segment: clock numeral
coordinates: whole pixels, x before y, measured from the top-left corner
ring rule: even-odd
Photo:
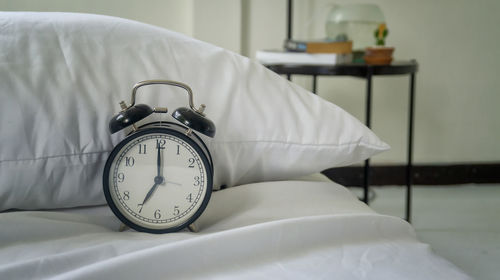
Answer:
[[[194,186],[199,186],[200,184],[200,177],[199,176],[195,176],[194,179]]]
[[[190,203],[192,203],[192,193],[190,193],[186,198],[186,200]]]
[[[124,191],[123,196],[123,200],[129,200],[130,199],[130,195],[129,191]]]
[[[174,214],[174,216],[178,216],[180,213],[179,206],[174,206],[173,216]]]
[[[132,157],[126,157],[125,160],[125,166],[131,167],[134,166],[135,162],[135,159]]]
[[[156,219],[160,219],[161,218],[161,214],[159,209],[157,209],[154,213],[154,218]]]
[[[194,168],[195,167],[194,162],[195,164],[195,159],[193,158],[189,158],[188,162],[189,162],[188,168],[189,167],[190,168]]]
[[[139,204],[136,206],[140,207],[138,212],[141,213],[144,205],[143,204]]]
[[[159,149],[165,149],[166,140],[164,139],[157,139],[157,143],[156,148]]]
[[[147,152],[147,148],[146,144],[140,144],[138,145],[139,147],[139,154],[146,154]]]
[[[118,173],[117,175],[117,179],[118,183],[120,183],[124,182],[125,177],[124,173]]]
[[[175,154],[180,155],[180,145],[177,145],[177,153]]]

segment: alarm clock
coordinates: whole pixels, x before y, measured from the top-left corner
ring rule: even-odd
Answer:
[[[114,147],[106,162],[103,177],[103,189],[106,200],[113,213],[127,226],[138,231],[153,233],[165,233],[178,231],[190,226],[204,211],[210,199],[213,182],[213,162],[207,147],[198,133],[211,137],[215,136],[215,125],[204,114],[205,104],[196,109],[193,102],[193,93],[189,86],[180,82],[164,80],[149,80],[137,83],[132,90],[131,104],[127,105],[124,101],[120,102],[122,110],[109,121],[109,129],[112,134],[131,126],[133,131]],[[153,108],[144,104],[134,104],[138,88],[148,85],[167,85],[183,88],[188,94],[189,107],[182,107],[175,110],[171,116],[180,123],[166,122],[153,122],[138,127],[136,123],[154,113],[165,114],[169,110],[164,107]]]

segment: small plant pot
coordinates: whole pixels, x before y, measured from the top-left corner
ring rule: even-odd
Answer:
[[[376,46],[372,47],[367,47],[365,50],[364,61],[365,59],[366,64],[375,65],[383,65],[390,64],[392,61],[392,55],[394,51],[394,47],[379,46]]]

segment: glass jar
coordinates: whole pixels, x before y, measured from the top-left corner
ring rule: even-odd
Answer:
[[[345,5],[335,5],[330,11],[327,17],[326,24],[326,34],[328,39],[334,41],[350,40],[353,41],[353,51],[364,51],[366,47],[375,45],[374,33],[380,23],[385,23],[385,18],[380,8],[375,4],[347,4]]]

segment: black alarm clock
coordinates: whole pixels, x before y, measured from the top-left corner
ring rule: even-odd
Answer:
[[[127,226],[138,231],[153,233],[165,233],[177,231],[190,226],[202,214],[210,199],[213,183],[213,162],[207,147],[197,132],[210,137],[215,136],[215,124],[204,116],[205,104],[195,109],[192,91],[188,85],[179,82],[164,80],[150,80],[137,83],[133,88],[131,102],[128,107],[124,101],[120,103],[122,110],[109,121],[109,129],[112,134],[132,125],[133,131],[113,149],[105,165],[103,177],[103,188],[106,200],[113,213]],[[138,127],[136,123],[154,113],[164,114],[169,111],[164,107],[152,108],[144,104],[134,104],[137,91],[140,87],[155,84],[175,86],[186,90],[189,98],[189,107],[183,107],[175,110],[171,116],[180,123],[166,122],[154,122]]]

